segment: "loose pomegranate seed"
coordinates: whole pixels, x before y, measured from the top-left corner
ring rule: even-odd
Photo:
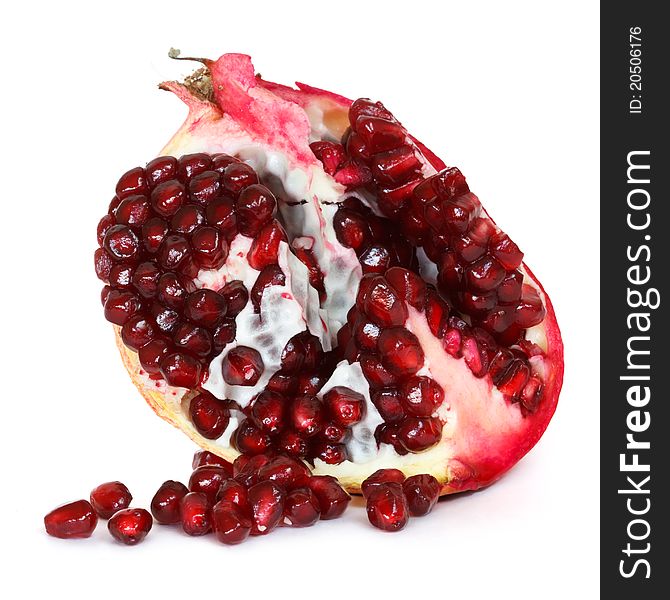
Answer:
[[[246,540],[252,529],[253,522],[238,505],[228,501],[222,500],[213,507],[212,514],[212,523],[215,535],[220,542],[230,545],[238,544]]]
[[[208,439],[218,439],[224,433],[228,426],[230,417],[230,413],[227,407],[223,403],[208,392],[203,391],[191,399],[189,407],[189,414],[191,421],[198,432],[204,437]]]
[[[204,226],[196,229],[191,238],[191,242],[195,259],[199,266],[204,269],[218,269],[224,265],[228,256],[229,249],[228,244],[217,228]]]
[[[292,491],[287,494],[284,504],[283,523],[292,527],[307,527],[312,525],[318,521],[320,516],[320,508],[318,500],[316,496],[312,490],[308,488],[300,488]]]
[[[421,452],[434,446],[440,441],[442,432],[442,424],[437,418],[431,418],[409,417],[399,424],[397,432],[399,442],[404,448],[410,452]]]
[[[263,294],[267,287],[277,285],[285,285],[286,281],[284,273],[278,265],[271,265],[264,268],[260,273],[250,292],[250,297],[256,313],[260,313]]]
[[[238,225],[240,233],[248,237],[255,237],[263,226],[271,219],[276,206],[276,201],[274,196],[270,190],[262,185],[255,184],[247,187],[239,194],[236,203],[236,207],[238,218]],[[228,174],[229,169],[239,170],[242,165],[230,165],[226,170],[224,177],[224,181]],[[227,180],[224,185],[228,186]]]
[[[140,247],[140,243],[134,231],[127,225],[114,225],[107,230],[103,242],[103,247],[113,259],[120,261],[134,261],[139,255]]]
[[[407,414],[422,417],[429,417],[442,404],[444,397],[442,388],[433,379],[423,376],[413,376],[406,379],[403,383],[400,389],[400,399]]]
[[[191,492],[201,492],[206,496],[210,504],[214,504],[219,488],[224,480],[228,478],[229,474],[226,469],[218,466],[210,465],[203,465],[194,470],[190,477],[188,487]]]
[[[284,489],[289,491],[306,485],[311,475],[309,469],[301,462],[293,458],[281,455],[272,459],[260,468],[258,472],[259,481],[273,481]]]
[[[270,533],[280,522],[282,518],[286,493],[281,487],[271,481],[261,481],[250,488],[248,492],[249,502],[252,514],[252,524],[251,535],[264,535]]]
[[[407,523],[410,515],[408,504],[403,492],[403,488],[400,483],[385,483],[376,486],[372,489],[367,497],[367,501],[366,508],[369,521],[374,526],[384,531],[394,532],[403,529]]]
[[[247,259],[251,267],[257,270],[261,270],[265,267],[270,265],[277,264],[280,242],[288,240],[285,232],[281,225],[275,220],[272,220],[262,227],[254,239],[247,255]]]
[[[383,389],[377,391],[372,394],[371,400],[386,423],[395,423],[401,421],[405,416],[405,412],[402,404],[400,401],[400,393],[394,389]]]
[[[294,430],[303,437],[312,437],[319,433],[323,428],[325,424],[325,413],[324,408],[320,400],[317,397],[308,395],[295,398],[289,409],[289,414],[290,422]]]
[[[228,461],[209,451],[200,450],[194,454],[192,462],[192,469],[194,470],[203,465],[212,465],[221,467],[225,469],[228,477],[233,477],[233,465]]]
[[[172,386],[178,387],[182,387],[190,389],[194,388],[199,384],[201,375],[201,365],[198,361],[187,354],[178,352],[174,352],[163,357],[160,362],[160,372],[167,383]]]
[[[248,301],[249,295],[242,281],[234,280],[226,284],[218,293],[225,299],[227,307],[227,316],[232,318],[237,316],[244,308]]]
[[[153,217],[146,222],[142,227],[142,243],[145,250],[151,254],[155,254],[158,250],[169,231],[169,227],[166,221],[158,217]]]
[[[90,494],[90,502],[93,507],[100,518],[108,519],[116,512],[129,506],[132,499],[132,495],[126,486],[122,483],[118,481],[114,481],[101,484],[92,490]]]
[[[331,476],[312,476],[307,483],[308,487],[313,491],[318,501],[322,520],[329,520],[337,518],[343,514],[351,500],[351,496],[343,489],[336,478]]]
[[[225,479],[219,487],[216,497],[217,502],[222,501],[231,502],[244,510],[248,510],[248,495],[246,487],[234,479]]]
[[[286,421],[286,408],[287,400],[279,394],[271,391],[265,390],[258,395],[253,402],[251,409],[251,415],[254,422],[261,430],[269,434],[275,434],[284,428]]]
[[[107,296],[104,308],[104,315],[107,320],[116,325],[122,326],[135,314],[140,310],[142,305],[140,299],[129,291],[119,290],[112,289]]]
[[[182,483],[171,480],[167,480],[159,488],[152,499],[150,504],[151,512],[157,523],[164,524],[172,524],[180,522],[181,518],[181,511],[180,506],[182,498],[189,492],[188,488]]]
[[[58,507],[47,514],[44,518],[44,523],[46,531],[49,535],[63,539],[80,538],[85,538],[90,537],[96,526],[98,521],[97,515],[90,503],[85,500],[79,500]]]
[[[180,500],[180,509],[181,521],[184,532],[192,536],[199,536],[207,534],[211,529],[211,510],[209,502],[205,494],[197,492],[189,492]]]
[[[162,156],[154,159],[147,164],[145,171],[148,185],[151,189],[155,188],[159,184],[174,178],[177,174],[178,162],[176,158],[171,156]]]
[[[238,451],[244,454],[253,455],[260,454],[266,451],[271,446],[271,440],[269,436],[254,425],[250,419],[245,419],[237,428],[233,435],[233,442]]]
[[[392,469],[380,469],[376,471],[364,480],[361,485],[361,490],[365,498],[369,496],[373,489],[382,484],[394,482],[394,483],[403,484],[405,477],[404,473],[398,469],[390,468]]]
[[[212,338],[214,350],[214,354],[219,354],[226,346],[226,345],[235,340],[236,336],[236,323],[234,319],[230,318],[225,318],[213,329]]]
[[[192,322],[205,327],[211,328],[217,325],[226,315],[227,308],[225,298],[219,294],[209,289],[202,289],[189,294],[184,305],[184,315]]]
[[[335,386],[324,395],[323,402],[330,415],[331,419],[337,424],[343,427],[349,427],[361,421],[365,415],[365,399],[362,394],[343,386]]]
[[[411,516],[422,516],[428,514],[433,508],[438,500],[441,486],[434,476],[427,474],[410,476],[403,484],[403,491],[407,501]]]
[[[359,295],[362,296],[362,308],[366,315],[374,322],[383,327],[387,327],[403,325],[407,318],[407,308],[403,300],[401,300],[395,291],[391,288],[383,277],[379,276],[371,279],[364,289],[363,294],[359,288]]]
[[[263,360],[259,352],[255,349],[244,346],[237,346],[229,351],[223,360],[221,368],[224,380],[230,385],[255,386],[264,370]]]
[[[381,356],[383,366],[392,373],[399,376],[412,375],[416,373],[423,365],[424,361],[424,355],[423,350],[418,340],[414,334],[401,327],[393,327],[383,331],[379,338],[378,349]]]
[[[128,197],[122,201],[116,209],[114,215],[117,223],[136,227],[139,227],[147,221],[151,215],[151,208],[149,202],[145,196],[138,195]]]
[[[151,514],[144,509],[139,508],[126,508],[115,513],[108,522],[108,529],[111,535],[118,541],[126,545],[135,545],[141,542],[147,535],[151,529],[153,522]]]

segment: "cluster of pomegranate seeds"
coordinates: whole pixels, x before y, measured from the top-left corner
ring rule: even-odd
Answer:
[[[366,501],[366,508],[369,521],[374,526],[385,531],[398,531],[404,528],[408,521],[410,516],[424,516],[430,512],[438,500],[440,489],[440,484],[432,475],[424,474],[416,475],[406,478],[402,472],[397,469],[380,469],[367,478],[362,484],[362,491]]]
[[[287,240],[286,233],[274,216],[277,201],[271,191],[262,185],[251,167],[230,156],[199,153],[176,158],[168,156],[156,158],[145,167],[133,168],[120,178],[107,215],[102,218],[97,229],[99,247],[94,254],[96,274],[106,284],[102,294],[105,318],[121,328],[121,337],[128,347],[138,352],[141,365],[150,376],[164,379],[170,385],[193,389],[205,378],[208,363],[235,337],[235,319],[250,297],[258,313],[263,292],[268,285],[284,284],[285,278],[278,264],[279,242]],[[248,291],[241,281],[230,281],[221,290],[197,289],[194,280],[201,270],[217,270],[226,263],[231,242],[239,234],[253,239],[246,259],[251,267],[259,271],[257,281]],[[239,347],[223,361],[224,380],[235,385],[254,385],[263,371],[262,359],[254,349]],[[315,262],[309,251],[305,249],[300,260]]]

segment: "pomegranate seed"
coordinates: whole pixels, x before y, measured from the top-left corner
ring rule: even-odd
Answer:
[[[398,296],[383,277],[374,277],[369,283],[363,294],[363,309],[366,315],[374,322],[382,327],[387,327],[403,325],[408,317],[406,304]],[[362,290],[359,287],[359,296]]]
[[[211,529],[211,510],[209,502],[205,494],[198,492],[189,492],[180,500],[180,511],[182,527],[185,533],[192,536],[199,536],[207,534]]]
[[[403,299],[412,306],[418,310],[423,310],[425,302],[427,288],[425,283],[417,274],[402,267],[393,267],[385,273],[385,277],[388,282],[399,295]]]
[[[299,487],[306,485],[311,474],[308,468],[300,461],[290,457],[284,456],[277,456],[269,461],[259,469],[258,474],[259,481],[273,481],[284,489],[289,491]]]
[[[228,426],[230,419],[230,412],[223,403],[208,392],[203,391],[192,398],[189,407],[189,415],[194,427],[197,429],[198,433],[209,440],[215,440],[221,437]]]
[[[392,373],[399,376],[412,375],[418,371],[424,364],[424,355],[423,350],[418,340],[414,334],[401,327],[394,327],[389,329],[384,330],[380,336],[378,344],[378,349],[381,356],[383,366]]]
[[[216,497],[217,502],[222,501],[231,502],[244,510],[248,510],[248,496],[246,487],[234,479],[226,479],[219,487]]]
[[[520,360],[516,359],[512,363],[501,378],[498,388],[501,393],[512,398],[518,398],[522,392],[530,376],[530,368]]]
[[[175,180],[171,180],[160,184],[151,192],[151,205],[156,213],[163,217],[171,217],[181,208],[185,201],[186,197],[186,193],[183,184]]]
[[[277,264],[280,242],[287,242],[287,237],[283,228],[276,220],[272,220],[262,227],[254,239],[247,255],[247,259],[251,267],[259,271],[267,266]]]
[[[171,386],[188,388],[190,389],[194,388],[200,383],[201,371],[201,365],[198,361],[187,354],[178,352],[174,352],[166,355],[161,360],[159,364],[161,373],[166,382]]]
[[[362,117],[357,120],[356,127],[356,132],[362,139],[370,153],[382,152],[398,148],[404,145],[407,135],[401,126],[397,123],[384,119],[376,117]]]
[[[193,233],[195,230],[206,223],[206,216],[203,208],[190,204],[185,205],[178,209],[172,217],[170,224],[172,231],[185,235]]]
[[[275,434],[282,430],[286,423],[286,399],[279,394],[271,391],[265,390],[258,395],[253,402],[251,409],[251,416],[257,426],[263,431],[269,434]]]
[[[132,495],[126,486],[122,483],[118,481],[114,481],[101,484],[92,490],[90,494],[90,502],[93,507],[100,518],[108,519],[116,512],[129,506],[132,499]]]
[[[143,369],[150,375],[154,375],[160,373],[160,360],[170,352],[171,348],[165,339],[157,338],[150,341],[138,350],[138,357]]]
[[[269,436],[256,427],[250,419],[245,419],[238,427],[234,433],[233,438],[234,444],[238,451],[244,454],[254,455],[263,453],[271,446],[271,440]]]
[[[192,253],[191,248],[185,236],[180,234],[171,234],[166,236],[158,250],[157,255],[158,262],[162,268],[171,271],[181,269],[187,265]]]
[[[219,269],[224,265],[227,259],[229,251],[228,244],[219,230],[213,227],[203,226],[196,229],[191,236],[191,243],[193,250],[195,260],[202,269]]]
[[[154,325],[143,315],[140,313],[131,317],[124,324],[121,331],[121,336],[125,345],[134,350],[138,350],[152,340],[156,336],[157,332]]]
[[[322,431],[325,421],[324,408],[320,400],[314,396],[304,395],[306,396],[296,397],[290,407],[289,414],[290,421],[293,428],[297,433],[304,437],[312,437]]]
[[[264,291],[268,286],[279,285],[285,285],[286,281],[284,273],[278,265],[271,265],[264,268],[259,275],[251,290],[250,297],[256,313],[261,313],[261,303]]]
[[[324,169],[328,174],[333,175],[342,162],[345,160],[346,156],[342,145],[326,141],[318,141],[310,144],[310,148],[316,157],[323,163]]]
[[[140,167],[136,167],[123,174],[116,185],[116,196],[121,200],[133,195],[140,194],[146,194],[148,191],[146,176],[144,169]]]
[[[105,235],[109,228],[116,223],[114,216],[107,214],[102,217],[98,224],[97,229],[97,240],[99,245],[102,246]]]
[[[351,496],[343,489],[336,478],[331,476],[312,476],[308,481],[307,486],[314,492],[319,504],[322,520],[329,520],[337,518],[343,514],[351,500]]]
[[[151,314],[159,330],[166,335],[171,335],[180,321],[180,314],[175,310],[168,308],[157,302],[154,302],[151,307]]]
[[[242,281],[234,280],[228,283],[221,289],[217,292],[225,299],[227,306],[227,316],[232,318],[238,315],[244,308],[248,301],[249,295]]]
[[[212,164],[211,158],[208,154],[202,153],[186,154],[179,158],[178,163],[178,178],[183,181],[188,181],[193,177],[210,169]]]
[[[283,523],[292,527],[307,527],[312,525],[318,521],[320,516],[320,508],[318,500],[316,496],[312,490],[308,488],[300,488],[292,491],[287,494],[284,504]]]
[[[231,545],[238,544],[246,540],[250,533],[253,525],[252,521],[238,505],[228,501],[223,500],[218,502],[213,508],[212,513],[212,523],[214,532],[218,540],[225,544]]]
[[[497,292],[498,300],[503,304],[516,304],[521,299],[523,276],[519,271],[513,271],[512,273],[508,273],[497,288]]]
[[[195,324],[210,328],[216,326],[226,314],[227,308],[225,298],[216,292],[208,289],[200,289],[188,295],[184,307],[184,315]]]
[[[103,240],[103,247],[112,258],[121,261],[133,261],[139,256],[140,246],[139,240],[133,230],[126,225],[112,225],[107,231]]]
[[[405,455],[409,452],[401,444],[398,438],[399,423],[383,423],[378,426],[375,431],[375,438],[378,444],[387,444],[392,445],[396,453],[400,455]]]
[[[397,384],[397,380],[396,376],[387,370],[376,356],[364,354],[360,356],[359,362],[364,375],[373,388],[382,388],[391,387]]]
[[[118,541],[126,545],[135,545],[141,542],[147,535],[152,528],[153,520],[151,514],[144,509],[139,508],[126,508],[115,513],[108,522],[108,529],[111,535]]]
[[[177,174],[178,162],[176,158],[171,156],[162,156],[154,159],[148,163],[145,169],[146,176],[149,187],[153,189],[154,188],[161,183],[174,178]]]
[[[191,201],[201,206],[205,207],[216,198],[219,196],[221,188],[219,180],[219,173],[215,171],[205,171],[193,177],[189,182],[189,196]]]
[[[123,264],[116,264],[111,269],[109,273],[109,285],[117,289],[128,288],[131,286],[134,269],[131,265]]]
[[[223,481],[227,479],[229,475],[228,471],[222,467],[211,465],[203,465],[194,470],[189,479],[188,487],[191,492],[199,492],[205,494],[210,504],[214,504],[218,490]]]
[[[489,246],[492,256],[498,260],[507,271],[513,271],[520,266],[523,258],[523,254],[515,243],[504,233],[501,231],[493,235],[489,242]]]
[[[400,401],[400,396],[399,391],[392,389],[382,389],[377,391],[372,394],[371,400],[386,423],[395,423],[401,421],[405,416],[405,412],[402,404]]]
[[[135,314],[141,309],[141,301],[135,295],[128,291],[118,290],[112,289],[107,296],[104,308],[104,315],[107,320],[116,325],[122,326]]]
[[[379,469],[365,479],[361,485],[361,490],[365,498],[367,498],[373,490],[380,485],[393,482],[401,484],[405,481],[405,476],[403,472],[398,469],[391,468],[393,469]]]
[[[234,206],[234,201],[230,198],[225,196],[213,200],[205,209],[208,224],[217,228],[223,233],[225,238],[229,243],[237,234],[237,217]]]
[[[497,288],[503,280],[506,274],[504,267],[494,258],[486,255],[469,266],[465,271],[465,275],[467,283],[474,292],[488,292]]]
[[[371,117],[371,116],[394,121],[393,115],[387,110],[385,108],[381,102],[373,102],[369,99],[365,98],[360,98],[353,102],[349,110],[349,118],[352,129],[357,130],[358,119],[362,117]]]
[[[333,225],[338,241],[344,246],[352,249],[358,252],[363,250],[368,244],[370,240],[370,231],[365,218],[351,210],[344,208],[339,208],[333,220]]]
[[[233,341],[236,337],[236,325],[235,320],[231,318],[227,318],[222,320],[220,324],[216,326],[212,334],[213,343],[214,345],[214,353],[219,354],[224,349],[226,345]]]
[[[442,432],[442,424],[437,418],[431,418],[409,417],[399,424],[397,432],[399,442],[408,452],[421,452],[434,446],[440,441]]]
[[[132,226],[138,227],[145,223],[151,215],[151,210],[149,202],[145,196],[135,195],[124,199],[115,210],[114,216],[117,223]]]
[[[271,219],[276,207],[276,199],[270,190],[262,185],[254,184],[247,187],[240,193],[235,205],[237,211],[239,232],[248,237],[252,237],[256,236],[262,227]],[[239,169],[240,165],[232,165],[226,169],[224,177],[228,175],[228,170],[234,168]]]
[[[379,243],[368,246],[361,254],[359,260],[364,274],[381,274],[387,271],[392,264],[392,257],[390,252],[386,245]]]
[[[304,338],[301,334],[297,334],[289,339],[284,348],[281,355],[281,368],[284,373],[291,374],[298,373],[303,367],[305,360],[306,349],[304,343]]]
[[[362,394],[343,386],[335,386],[324,395],[323,402],[330,415],[332,420],[337,424],[343,427],[349,427],[361,421],[365,415],[365,399]]]
[[[281,487],[271,481],[261,481],[250,488],[248,492],[248,496],[252,514],[252,522],[251,535],[265,535],[271,532],[280,522],[282,518],[285,498],[286,494]]]
[[[48,513],[44,518],[44,523],[46,531],[49,535],[63,539],[80,538],[85,538],[90,537],[96,526],[98,521],[97,515],[90,503],[85,500],[79,500],[74,502],[68,503],[60,506]]]
[[[347,437],[348,430],[341,426],[334,423],[329,423],[325,425],[321,436],[325,441],[333,443],[340,443],[344,441]]]
[[[109,282],[110,273],[114,264],[112,259],[104,249],[99,248],[95,251],[94,258],[94,265],[97,277],[104,282]]]
[[[317,458],[326,463],[331,465],[340,464],[349,459],[348,450],[344,444],[332,443],[325,441],[317,441],[312,443],[309,455],[312,458]]]
[[[258,454],[253,456],[241,455],[233,462],[234,475],[234,479],[247,488],[249,488],[259,482],[259,470],[272,459],[268,454]]]
[[[409,477],[403,484],[403,491],[407,501],[411,516],[422,516],[428,514],[433,508],[438,501],[441,486],[434,476],[427,474],[422,474]]]
[[[431,378],[423,376],[413,376],[406,379],[403,383],[400,389],[400,399],[407,414],[422,417],[429,417],[442,404],[444,397],[443,391],[440,385]]]
[[[192,462],[192,469],[194,470],[201,466],[208,465],[218,466],[225,469],[228,477],[233,477],[233,467],[232,463],[209,451],[200,450],[195,453]]]
[[[504,348],[499,350],[491,361],[489,368],[489,373],[493,382],[497,386],[501,382],[506,372],[514,360],[514,354],[510,351]]]
[[[529,412],[534,412],[537,408],[542,397],[543,385],[541,380],[537,375],[533,374],[523,389],[520,400],[524,408]]]
[[[142,227],[142,243],[145,250],[151,254],[155,254],[158,250],[169,231],[169,226],[164,220],[158,217],[153,217],[146,222]]]
[[[353,331],[354,337],[358,348],[362,350],[372,351],[376,350],[378,338],[381,332],[381,328],[372,322],[364,320],[358,320],[356,326]]]
[[[182,483],[171,480],[167,480],[159,488],[152,499],[150,506],[153,517],[159,524],[171,524],[178,523],[181,519],[180,503],[182,499],[188,492],[188,488]]]
[[[403,529],[409,520],[409,508],[402,487],[399,483],[385,483],[376,486],[371,490],[367,498],[366,508],[369,521],[374,526],[384,531],[394,532]]]
[[[469,188],[463,175],[457,167],[450,167],[439,172],[435,177],[435,186],[442,198],[450,198],[469,193]]]
[[[250,166],[240,162],[233,162],[226,166],[222,174],[222,182],[227,191],[236,196],[243,190],[248,187],[258,184],[258,178],[254,170]],[[255,186],[265,190],[264,186]]]
[[[422,165],[411,146],[402,146],[389,151],[378,153],[371,157],[370,166],[374,179],[382,184],[399,185],[414,177],[420,170]]]
[[[224,381],[230,385],[253,386],[257,383],[264,370],[264,366],[262,358],[259,352],[255,349],[244,346],[237,346],[229,351],[223,360],[221,368]]]
[[[307,443],[296,431],[285,431],[278,437],[277,446],[280,451],[283,452],[292,457],[299,458],[305,457],[307,453]]]
[[[515,318],[518,325],[524,328],[532,327],[542,322],[546,314],[546,311],[537,291],[526,284],[523,288],[523,295],[516,309],[516,314]]]
[[[158,282],[161,272],[153,262],[143,262],[137,266],[132,275],[132,284],[142,297],[149,299],[156,296],[158,289]]]
[[[182,280],[175,273],[165,273],[158,279],[157,297],[159,301],[168,307],[174,309],[179,310],[183,308],[188,292],[187,287]]]

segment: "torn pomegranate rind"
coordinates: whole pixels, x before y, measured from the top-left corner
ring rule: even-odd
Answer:
[[[207,95],[175,82],[161,84],[188,104],[188,118],[160,154],[177,157],[206,152],[221,168],[213,175],[211,158],[187,159],[181,166],[203,164],[201,175],[174,175],[159,195],[151,188],[121,189],[101,231],[95,269],[106,283],[105,312],[116,326],[117,345],[133,381],[154,411],[205,449],[232,461],[238,452],[290,451],[313,464],[314,473],[335,475],[350,492],[359,492],[361,482],[378,468],[399,468],[408,476],[430,472],[440,481],[442,494],[478,488],[492,483],[526,454],[543,434],[555,409],[562,382],[563,348],[552,304],[515,245],[490,218],[457,169],[449,169],[417,140],[379,103],[356,101],[300,84],[297,90],[261,80],[245,55],[226,55],[206,66],[211,85]],[[162,236],[174,237],[169,248],[145,250],[141,282],[122,254],[130,222],[149,203],[163,220],[173,219]],[[157,312],[150,279],[163,277],[145,262],[188,277],[187,304],[177,311],[182,332],[167,328],[165,311]],[[150,327],[160,329],[154,359],[163,361],[166,344],[188,355],[190,372],[177,360],[168,367],[147,360],[145,324],[137,325],[151,303]],[[249,296],[223,319],[211,316],[215,293],[231,282],[241,282]],[[228,165],[241,160],[257,174],[233,191],[241,175],[226,173]],[[275,195],[277,206],[240,202],[246,186],[255,189],[255,198]],[[184,241],[195,254],[195,265],[170,264]],[[127,288],[144,292],[129,327]],[[272,394],[286,398],[287,409],[277,409]],[[209,403],[223,416],[213,424]],[[179,201],[182,209],[178,220],[170,203]],[[174,200],[174,188],[188,200]],[[121,282],[132,275],[134,288]],[[234,361],[232,349],[244,356]],[[245,213],[242,206],[260,206]]]

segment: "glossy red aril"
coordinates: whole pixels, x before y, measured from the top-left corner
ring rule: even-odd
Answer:
[[[89,502],[85,500],[79,500],[58,507],[47,514],[44,518],[44,523],[46,531],[49,535],[63,539],[80,538],[88,538],[94,531],[98,521],[97,514]]]
[[[213,465],[204,465],[195,469],[192,473],[189,480],[188,487],[191,492],[199,492],[205,494],[211,506],[214,504],[219,488],[224,480],[228,479],[229,473],[225,468]]]
[[[393,532],[403,529],[408,522],[410,514],[408,504],[403,492],[403,488],[401,484],[391,482],[378,485],[373,488],[367,497],[366,509],[368,518],[372,525],[384,531]]]
[[[238,505],[225,500],[221,500],[215,504],[212,510],[212,526],[217,539],[222,543],[230,545],[238,544],[246,540],[251,531],[253,523],[251,519],[244,510]]]
[[[259,352],[255,349],[244,346],[237,346],[229,351],[222,361],[222,371],[224,380],[231,385],[252,386],[256,384],[264,370],[264,366],[262,358]]]
[[[231,502],[244,510],[248,510],[248,495],[246,487],[234,479],[227,479],[222,482],[217,492],[216,499],[217,502],[222,501]]]
[[[181,518],[181,511],[180,506],[182,498],[190,491],[183,483],[171,480],[169,480],[161,484],[151,501],[150,508],[155,521],[161,524],[171,524],[178,523]]]
[[[90,494],[90,502],[93,507],[100,518],[109,519],[113,514],[119,510],[127,508],[132,500],[132,495],[126,486],[118,480],[101,484],[92,490]]]
[[[203,450],[199,450],[194,454],[192,462],[192,469],[194,470],[201,466],[208,465],[218,466],[224,468],[228,477],[232,477],[233,473],[233,466],[230,462],[211,452]]]
[[[343,514],[351,500],[351,496],[344,490],[336,478],[331,476],[313,476],[308,480],[307,485],[314,493],[318,501],[320,509],[320,518],[323,520],[329,520],[337,518]]]
[[[365,479],[361,485],[361,491],[365,497],[369,496],[373,489],[382,484],[387,483],[397,483],[402,484],[405,480],[405,476],[403,472],[398,469],[393,468],[391,469],[379,469]]]
[[[436,504],[439,497],[440,489],[440,484],[434,476],[427,474],[421,474],[412,476],[406,479],[403,484],[403,489],[408,505],[411,516],[422,516],[428,514]]]
[[[442,403],[444,399],[444,394],[441,386],[432,379],[424,376],[411,376],[404,381],[400,389],[400,401],[406,413],[407,414],[420,417],[429,417]]]
[[[153,524],[153,520],[151,514],[143,508],[126,508],[115,513],[108,522],[108,529],[111,535],[118,541],[126,545],[135,545],[141,542],[147,535],[151,529]]]
[[[282,488],[272,481],[262,481],[250,487],[248,494],[248,498],[252,516],[252,524],[251,535],[264,535],[270,532],[281,522],[286,494]]]
[[[395,375],[400,376],[414,375],[423,365],[424,361],[424,353],[420,343],[415,335],[403,327],[393,327],[384,330],[380,336],[378,343],[378,348],[381,358],[383,366]]]
[[[343,386],[337,386],[332,388],[323,396],[323,402],[332,420],[338,425],[345,427],[349,427],[359,422],[365,415],[365,399],[363,395],[348,388]]]
[[[258,477],[259,481],[272,481],[276,483],[284,489],[289,491],[295,488],[307,485],[309,479],[311,474],[308,468],[300,461],[290,457],[281,455],[272,459],[264,465],[258,471]]]
[[[180,501],[180,516],[182,527],[185,533],[192,536],[199,536],[207,534],[211,529],[211,505],[205,494],[198,492],[189,492]]]
[[[308,488],[298,488],[288,493],[285,500],[283,519],[284,524],[294,527],[305,527],[310,526],[319,520],[320,514],[320,507],[316,496],[312,490]]]

